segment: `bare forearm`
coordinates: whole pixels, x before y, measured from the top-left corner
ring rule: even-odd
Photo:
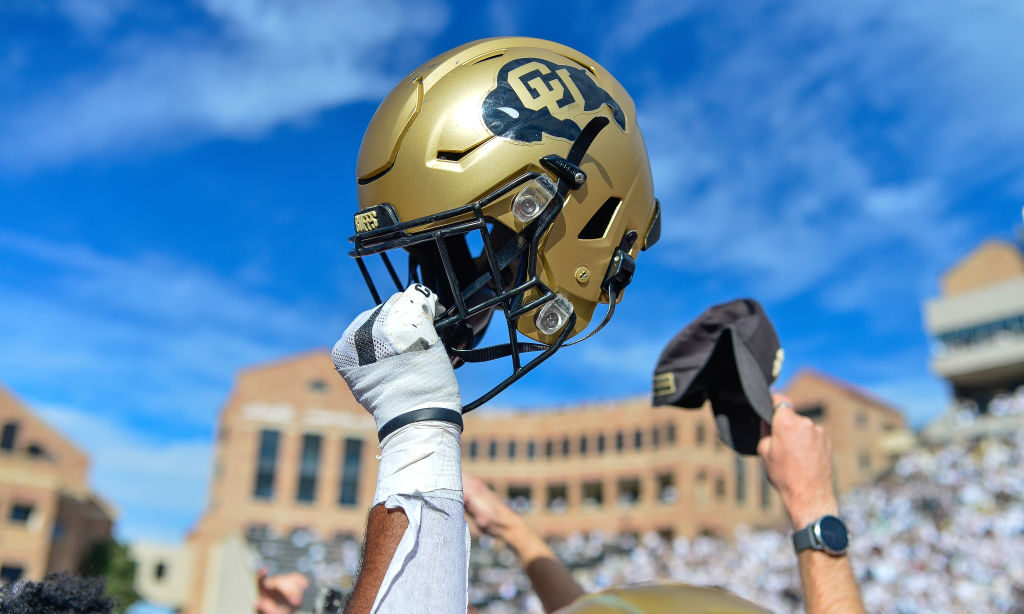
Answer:
[[[807,614],[863,614],[864,610],[850,562],[847,555],[835,557],[825,552],[811,549],[800,552],[798,558]],[[811,501],[788,499],[785,503],[795,529],[802,529],[827,514],[839,515],[838,502],[830,491],[827,495]]]
[[[549,614],[571,603],[586,593],[543,539],[523,523],[507,532],[504,538],[517,554],[532,585],[545,610]]]
[[[406,515],[401,508],[388,509],[381,503],[372,508],[369,514],[361,569],[345,614],[368,614],[371,610],[381,584],[399,543],[409,523]]]
[[[806,614],[864,614],[864,609],[850,562],[846,556],[834,557],[824,552],[813,550],[805,550],[799,554],[799,565],[806,603]]]

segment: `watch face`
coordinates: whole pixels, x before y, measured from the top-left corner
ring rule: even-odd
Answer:
[[[833,516],[825,516],[818,522],[820,538],[827,550],[838,553],[844,552],[848,546],[849,542],[848,532],[844,524],[837,518]]]

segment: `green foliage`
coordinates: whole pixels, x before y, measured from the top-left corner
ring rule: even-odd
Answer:
[[[96,544],[90,552],[84,557],[79,570],[83,576],[100,577],[104,579],[106,586],[106,594],[116,599],[117,603],[115,609],[116,614],[122,614],[127,608],[141,598],[134,589],[135,563],[129,556],[128,547],[112,539],[107,541]]]

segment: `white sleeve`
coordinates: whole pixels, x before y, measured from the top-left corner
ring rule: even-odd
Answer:
[[[435,612],[443,614],[466,614],[468,598],[468,580],[469,534],[464,515],[461,475],[460,433],[457,427],[448,423],[427,421],[413,424],[396,431],[382,442],[377,488],[373,504],[383,503],[389,509],[402,508],[408,519],[408,526],[389,565],[370,614],[406,614],[410,612]]]

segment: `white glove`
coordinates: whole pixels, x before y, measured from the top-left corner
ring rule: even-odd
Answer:
[[[420,284],[415,284],[401,293],[394,294],[384,304],[362,313],[351,323],[333,349],[332,357],[337,370],[348,384],[357,401],[374,416],[379,433],[390,421],[404,414],[426,408],[442,408],[461,414],[461,400],[455,375],[447,354],[433,326],[433,321],[443,311],[436,294]]]

